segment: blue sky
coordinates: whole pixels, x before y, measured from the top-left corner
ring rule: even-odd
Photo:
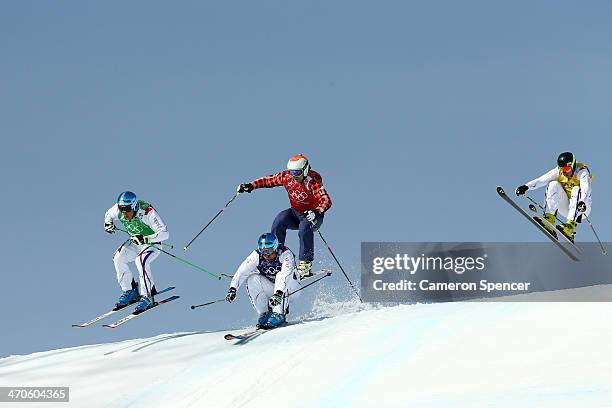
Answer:
[[[394,1],[280,2],[147,2],[45,3],[27,1],[6,3],[0,16],[2,143],[0,169],[3,188],[2,281],[4,288],[0,303],[3,330],[0,356],[177,331],[216,330],[250,323],[255,318],[245,292],[240,290],[238,303],[190,311],[191,304],[224,296],[227,286],[162,255],[152,267],[159,286],[175,285],[182,300],[115,331],[95,327],[77,332],[69,324],[89,319],[114,303],[119,294],[111,257],[122,237],[106,235],[102,228],[104,213],[122,190],[131,190],[154,205],[170,228],[172,242],[182,247],[234,193],[236,184],[283,169],[289,156],[303,152],[322,175],[333,202],[322,231],[352,277],[358,279],[360,241],[542,241],[540,234],[519,219],[493,192],[497,184],[509,190],[553,167],[558,152],[572,149],[595,173],[592,217],[606,241],[612,222],[605,210],[612,195],[606,176],[610,173],[612,73],[612,4],[603,1],[431,2]],[[240,196],[216,223],[183,255],[216,273],[232,273],[253,248],[258,235],[269,229],[275,215],[289,205],[284,190],[276,189]],[[328,279],[327,290],[346,296],[344,280],[339,275]],[[305,293],[297,310],[306,311],[316,291]],[[318,259],[329,265],[331,260],[318,240]],[[593,239],[584,227],[577,240]],[[294,233],[288,244],[297,249]]]

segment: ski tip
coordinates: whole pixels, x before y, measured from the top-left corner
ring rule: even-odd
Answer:
[[[82,328],[87,327],[81,324],[72,324],[72,327],[77,328]]]
[[[111,328],[115,328],[116,326],[104,324],[103,323],[102,327]]]
[[[503,188],[499,186],[496,189],[498,194],[503,195],[505,195],[505,192]]]
[[[236,337],[234,335],[230,334],[226,334],[225,336],[224,334],[224,339],[227,340],[232,340]]]
[[[172,296],[157,303],[161,304],[166,303],[170,301],[175,300],[180,298],[181,297],[177,295],[173,295],[175,296]]]

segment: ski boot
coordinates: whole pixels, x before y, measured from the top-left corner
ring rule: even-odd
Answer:
[[[300,276],[300,280],[314,276],[311,270],[312,262],[303,261],[299,261],[298,265],[297,266],[298,272]]]
[[[259,316],[258,321],[256,325],[256,328],[265,328],[266,323],[271,313],[270,311],[266,311],[268,312],[261,313]]]
[[[534,217],[534,219],[552,235],[556,238],[557,238],[557,233],[555,227],[556,217],[554,213],[544,213],[543,219]]]
[[[154,305],[152,296],[142,296],[138,302],[135,309],[134,314],[138,314],[143,312]]]
[[[553,213],[544,213],[544,217],[542,217],[552,225],[554,226],[556,222],[556,215]]]
[[[286,323],[285,315],[280,313],[272,312],[273,313],[269,314],[268,318],[263,328],[268,329],[272,329],[278,327],[283,324]]]
[[[562,225],[558,225],[556,228],[567,238],[572,242],[574,242],[575,232],[575,231],[577,224],[575,221],[571,220],[567,220],[565,224]]]
[[[138,288],[133,288],[123,292],[115,306],[114,310],[118,310],[123,308],[138,301],[139,297]]]

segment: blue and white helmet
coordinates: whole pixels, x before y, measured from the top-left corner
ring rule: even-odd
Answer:
[[[277,251],[279,246],[279,241],[275,234],[271,233],[264,233],[259,237],[257,249],[259,253],[264,254],[269,254]]]
[[[118,196],[117,200],[117,204],[120,211],[124,212],[130,209],[135,212],[137,211],[138,207],[138,201],[136,196],[134,192],[129,191],[125,191]]]

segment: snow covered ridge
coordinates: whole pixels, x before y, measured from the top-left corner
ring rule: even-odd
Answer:
[[[604,407],[612,405],[612,360],[609,356],[612,334],[611,303],[456,303],[405,305],[392,307],[370,306],[342,302],[330,303],[323,300],[316,303],[314,315],[304,321],[268,332],[242,346],[223,339],[224,332],[198,332],[163,334],[151,338],[79,347],[0,359],[0,386],[70,386],[71,407],[266,407],[276,402],[293,407],[486,407]],[[579,289],[610,293],[610,286]]]

